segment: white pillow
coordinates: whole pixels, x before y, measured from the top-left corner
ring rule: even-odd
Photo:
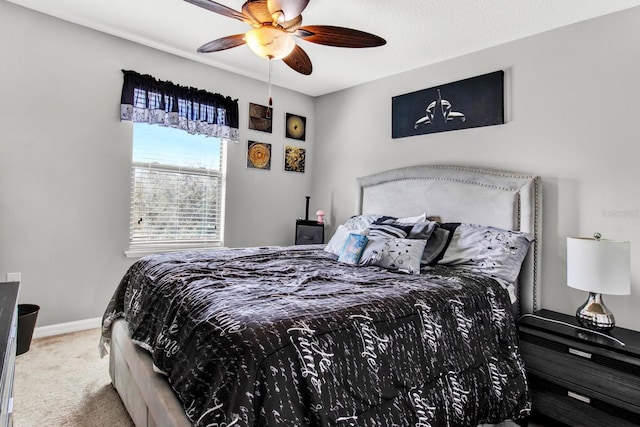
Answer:
[[[401,223],[413,223],[422,222],[426,221],[427,215],[428,213],[424,212],[417,216],[397,218],[391,216],[380,214],[368,214],[356,215],[348,219],[344,224],[348,228],[353,230],[357,230],[366,228],[370,226],[377,220],[384,217],[394,218],[395,221]]]
[[[368,227],[373,224],[373,222],[382,217],[384,215],[376,214],[366,214],[362,215],[357,215],[350,218],[343,225],[352,230],[359,230],[364,229]]]
[[[416,223],[423,222],[427,220],[427,214],[428,213],[424,212],[418,216],[397,218],[396,221],[400,223]]]

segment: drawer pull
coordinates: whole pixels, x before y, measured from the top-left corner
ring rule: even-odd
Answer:
[[[591,400],[590,398],[571,391],[568,391],[567,393],[568,397],[570,397],[577,400],[585,403],[590,404]]]
[[[592,358],[592,354],[587,352],[582,351],[577,349],[571,348],[569,348],[568,351],[569,353],[583,358],[590,359]]]

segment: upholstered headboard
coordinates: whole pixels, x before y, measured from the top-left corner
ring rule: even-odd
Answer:
[[[541,179],[533,175],[480,168],[439,165],[424,165],[391,170],[358,178],[359,192],[356,211],[363,214],[381,213],[400,217],[416,215],[426,211],[429,216],[437,216],[444,222],[462,222],[493,226],[506,229],[528,232],[534,236],[535,240],[523,264],[519,278],[519,300],[521,313],[530,313],[537,310],[540,299],[540,287],[538,283],[540,271],[541,245]]]

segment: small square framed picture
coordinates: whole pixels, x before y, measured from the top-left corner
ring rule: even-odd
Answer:
[[[306,117],[289,113],[286,113],[285,136],[288,138],[305,141],[306,133]]]
[[[263,105],[256,104],[249,102],[249,118],[248,129],[252,130],[256,130],[269,133],[272,133],[272,114],[273,112],[271,108]]]
[[[247,145],[246,168],[256,169],[269,170],[271,169],[271,145],[272,144],[248,140]]]
[[[285,145],[284,150],[284,171],[303,173],[305,172],[306,153],[306,149],[299,147]]]

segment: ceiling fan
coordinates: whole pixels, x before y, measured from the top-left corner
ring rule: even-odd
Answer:
[[[302,26],[302,13],[310,0],[248,0],[243,4],[241,12],[210,0],[184,0],[190,3],[219,14],[242,21],[254,28],[243,34],[236,34],[217,39],[205,44],[197,49],[200,54],[220,51],[247,44],[255,54],[268,59],[281,59],[292,69],[305,75],[312,74],[312,66],[310,58],[304,50],[296,44],[294,37],[314,43],[330,46],[353,48],[375,47],[385,45],[386,41],[382,38],[366,32],[342,27],[323,25]]]

